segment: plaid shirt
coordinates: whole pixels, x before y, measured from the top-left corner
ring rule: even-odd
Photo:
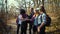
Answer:
[[[43,21],[46,25],[46,14],[44,13],[41,15],[39,15],[38,20],[38,24],[41,24]]]

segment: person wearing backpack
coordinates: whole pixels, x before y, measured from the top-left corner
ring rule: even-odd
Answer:
[[[38,34],[45,34],[45,29],[46,19],[46,15],[42,8],[41,8],[39,12],[40,15],[38,17],[38,29],[37,27],[38,31]]]
[[[41,8],[46,15],[46,22],[45,26],[48,27],[51,25],[51,18],[46,12],[43,5],[41,5]]]

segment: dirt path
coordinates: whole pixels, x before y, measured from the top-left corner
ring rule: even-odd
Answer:
[[[16,23],[16,19],[12,19],[7,21],[8,23],[7,24],[12,27],[11,32],[10,30],[9,34],[16,34],[17,27]],[[46,27],[46,30],[47,34],[60,34],[60,29],[57,29],[53,26],[49,27]],[[28,30],[27,29],[27,34],[28,34]],[[20,31],[19,32],[20,34]]]
[[[16,20],[17,19],[12,19],[7,21],[8,23],[7,24],[12,27],[12,31],[11,29],[10,34],[16,34],[17,27]],[[28,32],[28,27],[27,29],[27,34]],[[19,32],[20,34],[20,29]]]

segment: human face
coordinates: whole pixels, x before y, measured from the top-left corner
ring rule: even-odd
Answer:
[[[39,14],[42,14],[44,12],[40,11],[39,10]]]
[[[34,9],[32,8],[30,8],[30,12],[33,12]]]
[[[33,12],[36,13],[36,11]]]

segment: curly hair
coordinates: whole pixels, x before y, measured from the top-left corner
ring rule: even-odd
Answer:
[[[24,9],[20,9],[20,14],[25,14],[26,13]]]

